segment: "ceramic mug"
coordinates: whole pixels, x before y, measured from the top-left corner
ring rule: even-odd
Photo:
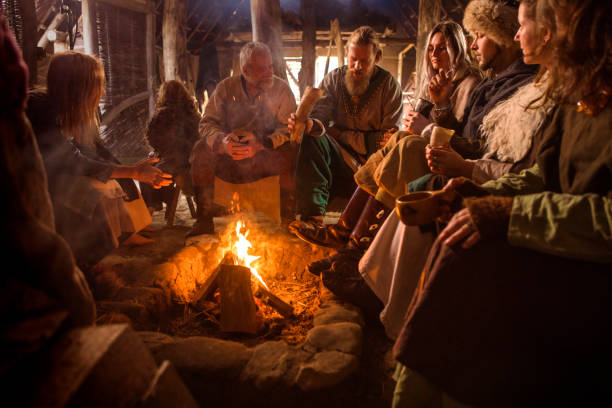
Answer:
[[[432,132],[430,139],[430,144],[433,146],[444,146],[449,144],[452,137],[455,132],[454,130],[435,125]]]

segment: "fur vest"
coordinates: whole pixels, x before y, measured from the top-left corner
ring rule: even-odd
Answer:
[[[516,163],[523,159],[530,151],[534,135],[540,128],[555,104],[549,100],[543,102],[539,100],[534,103],[533,107],[527,108],[531,102],[542,97],[545,85],[541,82],[537,83],[533,81],[522,87],[510,98],[497,104],[485,117],[480,127],[481,132],[487,142],[487,152],[483,158],[495,158],[503,162]]]

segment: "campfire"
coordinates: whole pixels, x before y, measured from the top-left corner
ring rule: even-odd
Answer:
[[[225,332],[247,333],[254,334],[257,330],[255,297],[268,306],[272,307],[285,318],[293,317],[293,307],[272,293],[258,270],[260,256],[251,253],[253,246],[248,238],[250,232],[244,215],[236,215],[236,220],[230,223],[222,237],[219,247],[220,257],[218,265],[200,288],[195,298],[196,303],[211,297],[218,289],[221,313],[220,324],[221,330]],[[237,199],[234,208],[238,208]]]

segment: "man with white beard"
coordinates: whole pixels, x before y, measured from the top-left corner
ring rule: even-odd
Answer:
[[[297,163],[296,194],[298,210],[301,220],[295,224],[304,223],[320,224],[328,203],[334,197],[350,198],[356,186],[353,176],[355,172],[384,142],[384,135],[391,129],[397,129],[401,115],[401,87],[391,74],[375,64],[381,60],[382,53],[375,32],[371,27],[363,26],[354,31],[347,42],[347,66],[342,66],[326,75],[319,87],[324,90],[324,95],[316,104],[307,122]],[[293,113],[288,121],[290,131],[296,122]]]
[[[295,156],[294,150],[288,142],[287,118],[296,108],[295,98],[288,84],[273,74],[271,52],[265,44],[257,42],[246,43],[240,51],[241,73],[225,79],[219,83],[205,109],[199,128],[201,139],[195,144],[190,157],[192,182],[194,187],[197,206],[197,219],[187,236],[214,233],[213,217],[221,211],[213,203],[213,189],[215,176],[227,182],[237,184],[248,183],[273,175],[290,175],[292,162]]]

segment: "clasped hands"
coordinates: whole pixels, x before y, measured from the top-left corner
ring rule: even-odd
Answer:
[[[262,143],[258,141],[253,133],[243,130],[240,131],[240,136],[233,132],[226,135],[222,141],[222,146],[223,152],[229,155],[234,160],[244,160],[253,157],[258,152],[265,148]]]

